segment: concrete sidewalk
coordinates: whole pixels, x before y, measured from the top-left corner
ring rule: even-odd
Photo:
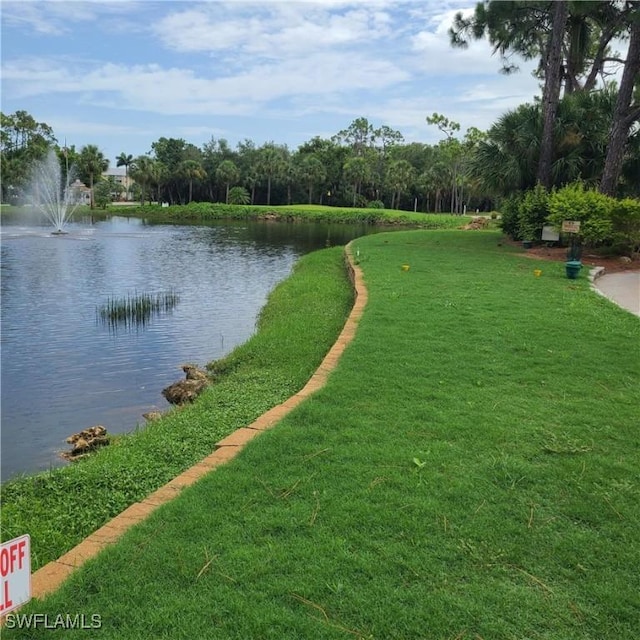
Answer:
[[[593,285],[597,291],[621,307],[640,317],[640,271],[607,274],[603,275],[594,280]]]

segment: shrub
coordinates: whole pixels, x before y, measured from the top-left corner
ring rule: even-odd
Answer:
[[[546,222],[561,230],[563,220],[573,220],[581,222],[579,238],[586,244],[590,246],[609,244],[613,241],[613,228],[611,216],[615,200],[592,189],[585,189],[583,183],[576,182],[552,193],[549,199],[549,215]]]
[[[94,189],[94,202],[97,207],[104,209],[112,202],[111,190],[111,186],[109,182],[105,180],[102,180],[95,184]]]
[[[356,196],[355,205],[356,208],[367,208],[368,204],[368,202],[365,196],[361,194],[357,194]]]
[[[549,194],[545,187],[541,185],[537,185],[531,190],[527,191],[518,206],[518,225],[520,237],[524,240],[541,240],[542,228],[549,214]]]
[[[384,202],[380,200],[375,200],[373,201],[368,202],[367,207],[367,208],[376,209],[385,209]]]
[[[518,211],[519,205],[523,197],[522,193],[514,193],[503,200],[500,206],[500,211],[501,217],[500,226],[503,232],[514,240],[521,240],[522,236],[520,235]]]
[[[628,198],[613,202],[611,210],[611,222],[613,227],[612,238],[612,245],[617,253],[632,253],[640,251],[640,200]]]
[[[250,203],[250,195],[246,188],[239,186],[235,186],[229,190],[228,198],[229,204],[242,205],[246,205]]]

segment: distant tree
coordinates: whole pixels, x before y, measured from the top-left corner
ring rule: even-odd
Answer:
[[[165,185],[167,189],[168,197],[171,202],[177,201],[182,202],[189,198],[189,189],[193,198],[193,189],[194,179],[186,175],[181,165],[184,161],[191,160],[202,166],[203,156],[202,151],[194,145],[187,142],[183,139],[162,137],[152,144],[152,150],[156,160],[160,162],[166,167],[167,173]]]
[[[122,185],[116,182],[112,175],[107,179],[102,178],[97,181],[94,188],[95,196],[95,205],[100,208],[106,209],[109,203],[113,201],[114,194],[116,194],[123,189]]]
[[[234,162],[230,160],[223,160],[218,166],[216,170],[216,179],[221,182],[226,186],[225,197],[225,202],[229,204],[229,191],[231,183],[236,183],[240,177],[240,171]]]
[[[154,169],[157,161],[150,157],[145,155],[136,157],[132,164],[130,171],[132,179],[137,183],[140,193],[140,201],[141,205],[144,205],[147,193],[147,191],[154,182]],[[148,199],[151,201],[151,194]]]
[[[92,210],[95,206],[94,189],[94,182],[100,179],[103,172],[107,171],[110,163],[96,145],[87,145],[81,148],[78,158],[78,169],[82,176],[87,179],[90,190],[90,205]]]
[[[118,155],[116,159],[116,167],[124,166],[125,168],[126,195],[126,200],[130,199],[129,198],[129,188],[128,171],[129,167],[133,162],[133,156],[130,154],[126,154],[123,152]]]
[[[250,190],[250,203],[254,205],[256,188],[260,183],[260,179],[257,173],[257,168],[253,168],[249,173],[245,175],[244,183]]]
[[[364,155],[367,148],[373,147],[375,136],[375,131],[373,127],[366,118],[360,117],[353,121],[347,129],[341,131],[332,138],[332,141],[338,144],[345,144],[351,148],[354,155],[358,157]]]
[[[201,165],[198,161],[188,159],[182,161],[178,166],[178,174],[187,179],[189,185],[188,202],[192,202],[193,186],[194,180],[202,180],[206,178],[206,173]]]
[[[459,141],[454,137],[454,133],[460,131],[460,124],[447,118],[443,115],[435,112],[426,118],[428,124],[436,125],[446,136],[446,140],[440,143],[440,154],[441,162],[445,162],[449,169],[451,184],[450,209],[450,213],[457,213],[461,204],[461,199],[458,192],[458,186],[459,168],[461,156],[461,150]]]
[[[399,208],[401,195],[408,190],[414,179],[415,175],[414,169],[408,161],[404,160],[396,160],[390,164],[387,176],[387,180],[392,189],[392,195],[391,208]]]
[[[241,186],[235,186],[230,189],[228,196],[228,204],[243,205],[249,204],[250,200],[250,196],[248,190]]]
[[[272,142],[266,144],[259,149],[257,168],[258,172],[267,182],[267,205],[271,205],[271,190],[273,180],[280,178],[284,173],[286,169],[288,151],[285,147],[277,146]]]
[[[241,154],[231,149],[227,140],[223,138],[217,139],[212,137],[209,142],[205,143],[203,147],[202,154],[201,163],[209,178],[208,184],[209,192],[209,196],[212,201],[220,201],[219,191],[217,186],[220,181],[216,175],[217,169],[221,163],[228,160],[237,165],[241,158]]]
[[[162,190],[169,178],[169,171],[162,161],[154,160],[150,168],[151,185],[156,185],[156,202],[162,202]]]
[[[55,146],[56,140],[51,127],[45,123],[36,121],[27,111],[21,110],[9,115],[0,112],[0,160],[2,181],[0,180],[2,200],[15,199],[27,187],[31,174],[33,162],[43,158],[49,149]]]
[[[343,165],[351,155],[351,151],[348,147],[344,146],[333,140],[324,139],[317,136],[299,147],[297,153],[300,160],[307,155],[313,155],[321,162],[326,174],[324,180],[317,186],[320,192],[319,204],[323,204],[325,196],[330,204],[335,204],[339,202],[344,189],[343,180]]]
[[[241,179],[242,184],[250,190],[250,203],[254,204],[256,187],[258,186],[260,178],[258,167],[259,152],[253,141],[249,139],[245,139],[237,144],[236,149],[236,163],[240,171]]]
[[[371,169],[370,165],[364,157],[353,157],[346,161],[344,165],[344,172],[345,178],[349,183],[353,185],[353,201],[352,206],[355,208],[358,196],[361,195],[362,185],[371,180]]]
[[[326,178],[326,171],[321,161],[314,154],[309,154],[304,156],[299,165],[299,174],[300,178],[307,187],[308,199],[308,204],[312,203],[314,187],[321,184]]]

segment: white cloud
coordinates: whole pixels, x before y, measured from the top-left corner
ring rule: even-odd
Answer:
[[[2,7],[2,20],[5,24],[25,29],[32,30],[39,34],[60,35],[66,31],[64,24],[60,24],[57,20],[53,20],[47,15],[42,12],[36,3],[22,2],[3,2]]]
[[[265,63],[255,66],[249,71],[235,76],[204,78],[187,69],[172,68],[166,69],[154,64],[129,66],[109,63],[85,72],[59,62],[33,58],[5,63],[3,70],[4,81],[11,83],[13,94],[22,97],[59,93],[73,93],[85,96],[82,100],[115,107],[169,114],[248,114],[267,102],[303,95],[319,96],[363,90],[380,89],[408,79],[408,74],[390,62],[363,58],[357,55],[351,57],[348,65],[344,67],[344,59],[338,54],[312,55],[300,60],[291,60],[278,64]]]
[[[231,12],[218,11],[219,4],[210,4],[169,13],[152,26],[152,31],[166,47],[179,52],[209,52],[232,51],[236,54],[259,55],[274,59],[353,45],[370,43],[389,34],[390,15],[370,5],[355,7],[340,13],[333,13],[324,6],[301,2],[256,4],[251,12],[235,10]]]
[[[83,0],[83,2],[64,0],[2,0],[2,22],[6,24],[43,35],[63,36],[71,32],[74,24],[84,22],[94,23],[105,16],[116,15],[122,15],[132,12],[140,6],[140,1],[130,0],[111,0],[107,3],[102,0]]]
[[[411,48],[419,58],[419,65],[428,73],[440,74],[467,75],[475,74],[492,75],[498,72],[501,66],[500,59],[492,54],[492,46],[485,40],[471,40],[466,48],[455,48],[450,45],[449,31],[458,10],[451,10],[434,14],[426,18],[426,28],[415,33],[411,39]],[[463,15],[469,15],[473,9],[462,10]]]

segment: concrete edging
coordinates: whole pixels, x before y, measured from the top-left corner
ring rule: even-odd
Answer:
[[[600,266],[596,266],[591,268],[589,272],[588,279],[592,285],[600,276],[605,275],[605,267]]]
[[[308,397],[323,387],[330,373],[336,366],[342,354],[355,335],[356,329],[367,302],[367,292],[360,267],[355,264],[351,252],[351,242],[345,246],[345,258],[355,294],[354,305],[339,336],[305,386],[286,401],[270,409],[246,427],[242,427],[216,443],[216,450],[199,462],[139,502],[133,504],[89,536],[79,544],[56,560],[49,563],[32,574],[32,597],[41,598],[56,590],[72,572],[109,545],[117,541],[123,533],[144,519],[158,507],[168,502],[205,475],[235,457],[245,444],[263,431],[272,427]]]

